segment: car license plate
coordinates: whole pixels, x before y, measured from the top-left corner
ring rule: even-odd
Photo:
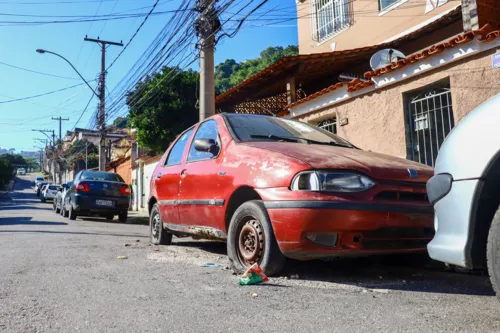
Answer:
[[[113,205],[113,201],[107,200],[96,200],[96,205],[103,206],[112,207]]]

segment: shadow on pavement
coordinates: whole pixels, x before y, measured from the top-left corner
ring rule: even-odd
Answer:
[[[67,225],[67,223],[61,222],[57,222],[37,221],[33,221],[31,217],[13,217],[1,218],[0,216],[0,226],[13,225],[63,225]]]
[[[0,210],[47,210],[51,211],[52,209],[52,207],[51,206],[43,207],[29,206],[25,205],[21,205],[17,204],[18,205],[12,204],[14,205],[0,205]]]
[[[115,236],[120,237],[143,238],[149,238],[149,236],[140,235],[134,234],[117,234],[103,233],[81,232],[71,232],[61,231],[39,230],[0,230],[0,233],[35,233],[54,234],[58,234],[79,235],[102,236]]]
[[[432,260],[425,254],[420,255],[378,256],[359,258],[345,258],[326,261],[322,260],[300,261],[288,259],[285,270],[279,275],[282,277],[286,276],[296,280],[312,281],[350,285],[368,289],[383,290],[424,292],[448,294],[457,294],[483,296],[495,296],[488,276],[481,272],[459,273],[447,271],[444,264]],[[221,242],[188,240],[174,240],[173,245],[178,246],[195,248],[218,255],[226,255],[226,244]]]
[[[212,241],[206,241],[202,240],[198,241],[194,240],[195,241],[185,241],[179,242],[174,239],[173,243],[175,246],[184,247],[196,248],[200,250],[220,255],[227,255],[226,243],[222,242]]]

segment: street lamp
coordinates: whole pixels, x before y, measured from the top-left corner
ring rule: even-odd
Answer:
[[[42,54],[48,53],[59,57],[66,61],[74,70],[86,84],[97,98],[100,98],[99,93],[98,95],[95,91],[80,73],[74,66],[71,62],[61,55],[54,52],[42,49],[36,49],[36,52]]]

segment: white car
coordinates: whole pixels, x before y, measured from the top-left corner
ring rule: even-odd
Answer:
[[[435,236],[428,246],[430,258],[454,265],[469,268],[487,268],[495,291],[500,300],[500,149],[500,137],[499,133],[500,115],[500,93],[473,110],[455,127],[446,139],[439,152],[435,168],[435,174],[427,183],[428,200],[433,204],[435,211]]]
[[[26,169],[24,168],[20,168],[18,169],[17,170],[17,174],[20,175],[26,175]]]
[[[64,204],[66,201],[66,196],[72,184],[72,182],[68,182],[62,184],[60,191],[59,191],[54,199],[53,204],[53,210],[57,213],[64,217],[67,217],[67,213],[68,213],[64,208]]]
[[[41,199],[42,202],[46,202],[48,200],[54,200],[59,190],[60,186],[52,184],[47,184],[49,185],[46,185],[42,188]]]

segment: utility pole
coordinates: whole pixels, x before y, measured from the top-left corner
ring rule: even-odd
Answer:
[[[88,170],[88,144],[86,141],[85,145],[86,145],[85,149],[86,153],[85,158],[85,170]]]
[[[59,140],[62,140],[62,121],[69,121],[69,118],[63,118],[60,116],[56,118],[53,117],[52,120],[56,120],[59,121]]]
[[[215,114],[215,101],[214,68],[214,57],[215,35],[220,28],[220,24],[215,7],[216,0],[198,0],[196,9],[200,14],[199,20],[195,22],[195,27],[197,34],[200,39],[200,98],[199,122]]]
[[[96,39],[92,39],[85,36],[84,41],[94,42],[99,44],[101,48],[101,70],[99,84],[99,100],[100,98],[98,117],[98,129],[100,133],[99,154],[99,171],[105,171],[106,160],[105,149],[106,151],[105,142],[105,137],[106,133],[105,124],[105,76],[106,72],[105,57],[106,49],[107,45],[119,46],[123,46],[123,43],[112,42],[110,41],[100,40],[99,37]]]

